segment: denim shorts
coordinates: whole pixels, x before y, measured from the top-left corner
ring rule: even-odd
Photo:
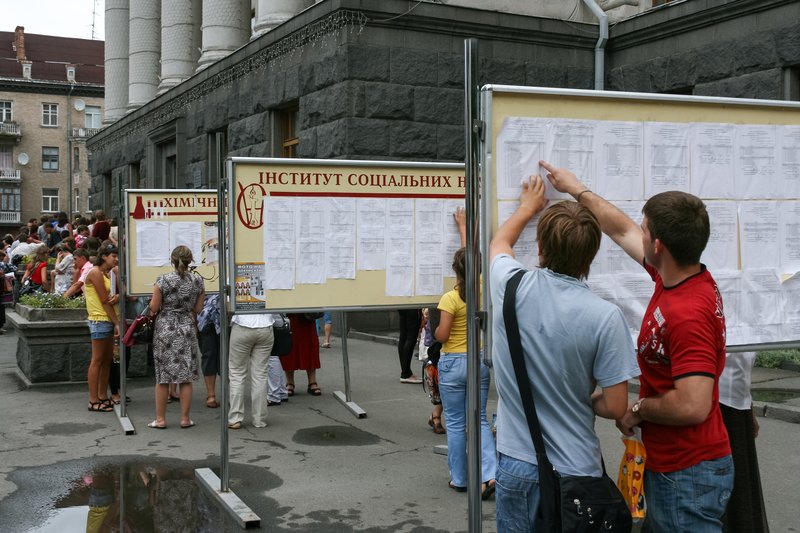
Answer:
[[[113,322],[107,321],[93,321],[89,320],[89,327],[92,340],[97,340],[109,338],[113,335],[114,327]]]

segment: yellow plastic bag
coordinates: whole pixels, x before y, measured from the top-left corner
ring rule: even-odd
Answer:
[[[640,429],[636,428],[636,434],[630,437],[622,435],[622,440],[626,448],[620,462],[617,485],[627,503],[634,520],[644,519],[645,513],[644,486],[644,475],[646,456],[646,451],[641,438]]]

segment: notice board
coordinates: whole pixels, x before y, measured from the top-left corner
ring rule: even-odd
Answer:
[[[131,295],[151,295],[156,277],[174,270],[170,262],[170,254],[177,245],[185,245],[192,249],[193,261],[192,265],[203,278],[207,294],[219,291],[218,251],[218,192],[213,190],[146,190],[130,189],[125,191],[127,292]]]
[[[452,257],[461,244],[453,215],[457,207],[464,206],[464,164],[330,160],[231,158],[228,163],[229,226],[232,230],[230,270],[236,311],[391,308],[435,305],[443,293],[453,288]]]
[[[515,211],[521,179],[532,174],[544,174],[537,164],[540,159],[573,170],[588,187],[612,202],[639,223],[645,199],[665,190],[683,190],[703,198],[709,212],[712,234],[701,261],[708,266],[723,293],[729,345],[790,341],[800,339],[800,187],[800,104],[793,102],[499,86],[485,86],[482,91],[482,114],[488,130],[483,150],[488,185],[486,222],[493,231]],[[641,267],[605,236],[587,282],[596,293],[622,307],[633,335],[637,331],[654,286]],[[536,267],[535,220],[525,230],[514,252],[527,267]],[[547,197],[552,201],[567,199],[548,184]]]

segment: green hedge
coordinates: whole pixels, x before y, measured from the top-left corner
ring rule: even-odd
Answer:
[[[24,295],[19,298],[19,303],[36,308],[62,308],[69,309],[86,308],[86,303],[84,296],[73,298],[66,298],[62,296],[44,292],[36,293]]]

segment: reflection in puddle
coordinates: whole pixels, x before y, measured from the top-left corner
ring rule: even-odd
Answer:
[[[43,533],[61,533],[77,531],[90,533],[111,532],[210,532],[235,531],[239,529],[195,479],[195,471],[200,465],[178,460],[140,459],[136,461],[117,464],[103,464],[81,471],[68,463],[51,466],[46,473],[32,469],[19,474],[27,483],[22,484],[18,493],[2,502],[3,530]],[[8,502],[16,497],[22,501]]]

